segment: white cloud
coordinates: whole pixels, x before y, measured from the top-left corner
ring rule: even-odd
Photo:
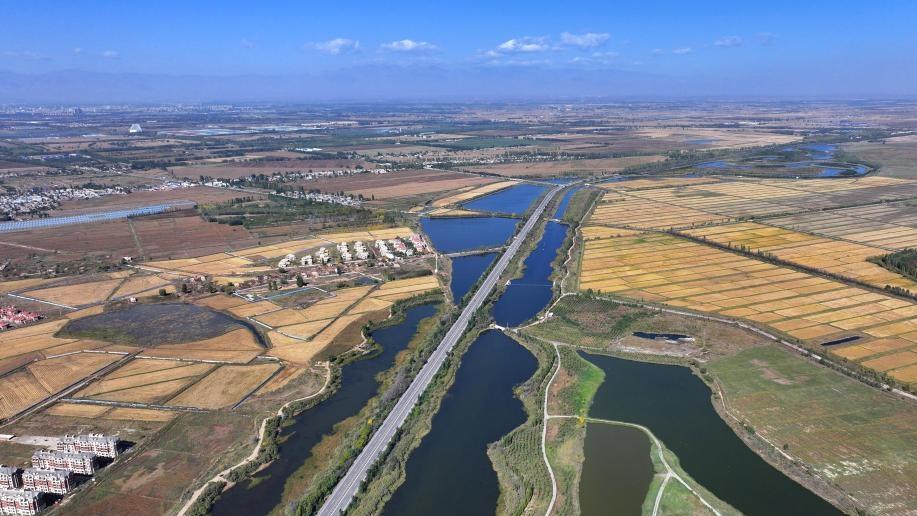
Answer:
[[[383,49],[398,52],[427,52],[437,50],[437,46],[431,43],[424,41],[416,41],[409,39],[404,39],[387,43],[381,45]]]
[[[720,47],[737,47],[742,45],[744,41],[741,37],[737,36],[725,36],[718,39],[714,42],[714,45]]]
[[[659,48],[654,48],[651,53],[654,55],[661,55],[665,53],[665,52],[663,49]]]
[[[73,53],[78,55],[83,53],[83,49],[79,47],[75,47],[73,50]]]
[[[619,52],[610,51],[605,52],[594,52],[590,55],[594,58],[603,59],[607,59],[614,58],[620,56]]]
[[[108,59],[117,59],[119,58],[119,54],[117,51],[111,50],[106,50],[101,53],[101,57]]]
[[[564,45],[581,47],[582,48],[594,48],[602,45],[609,39],[610,35],[607,33],[595,33],[589,32],[582,34],[574,34],[567,32],[563,32],[561,35],[561,41]]]
[[[545,38],[541,37],[523,37],[510,39],[497,46],[492,53],[527,53],[542,52],[548,50],[550,46]]]
[[[677,48],[672,50],[672,53],[678,55],[682,55],[691,54],[694,50],[690,47],[680,47],[682,48]]]
[[[306,47],[311,48],[328,53],[332,55],[340,55],[350,53],[358,50],[360,45],[359,41],[345,38],[337,38],[322,42],[307,43]]]

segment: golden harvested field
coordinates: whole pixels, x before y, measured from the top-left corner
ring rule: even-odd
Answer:
[[[755,223],[738,223],[686,230],[686,234],[733,247],[766,252],[782,260],[808,267],[814,268],[874,285],[881,288],[889,285],[917,291],[917,283],[866,260],[888,253],[884,249],[855,243],[825,238],[776,227]]]
[[[280,368],[280,364],[260,364],[244,366],[222,366],[217,369],[174,398],[168,401],[167,405],[190,406],[201,408],[216,409],[230,406],[240,401],[265,381]]]
[[[267,394],[282,389],[299,378],[306,373],[307,369],[306,368],[289,365],[274,376],[257,391],[257,395]]]
[[[308,319],[297,310],[285,308],[269,312],[257,316],[254,318],[258,321],[273,327],[284,326],[303,323]]]
[[[848,336],[859,336],[863,339],[894,339],[909,343],[887,349],[917,350],[917,304],[911,302],[782,267],[664,234],[647,233],[588,240],[584,244],[579,287],[698,311],[745,319],[768,326],[814,346]],[[863,364],[889,371],[910,365],[906,355],[879,362],[869,362],[870,355],[856,353],[852,358],[867,359]],[[825,348],[843,357],[848,346]],[[869,343],[857,341],[852,347]]]
[[[160,345],[152,348],[146,348],[141,355],[147,357],[170,358],[182,358],[194,360],[211,360],[247,363],[264,351],[255,338],[248,329],[241,328],[213,338],[188,343]]]
[[[218,310],[224,310],[247,303],[244,299],[234,296],[230,296],[219,294],[215,294],[195,301],[197,304]]]
[[[45,410],[46,413],[57,416],[91,418],[99,417],[111,409],[111,407],[100,405],[94,405],[78,403],[57,402],[49,408]]]
[[[28,370],[22,370],[0,378],[0,419],[10,417],[41,401],[51,395],[33,375]]]
[[[169,281],[153,275],[137,275],[126,279],[122,285],[113,292],[112,299],[134,295],[147,291],[156,290],[165,286],[170,285]]]
[[[473,211],[460,209],[446,208],[438,208],[424,214],[427,216],[434,218],[444,218],[467,217],[471,217],[480,216],[480,213]],[[421,209],[423,207],[417,207]]]
[[[502,181],[470,189],[438,199],[432,202],[432,206],[437,208],[468,201],[475,198],[502,190],[515,185],[519,183],[515,181]]]
[[[132,420],[159,422],[167,422],[175,418],[178,414],[178,412],[163,410],[136,408],[116,407],[111,409],[101,417],[105,419],[113,420],[134,421]]]
[[[54,393],[60,391],[121,358],[117,355],[98,353],[79,353],[43,360],[30,364],[27,368],[48,392]]]
[[[133,403],[161,403],[193,383],[198,377],[187,377],[153,383],[125,389],[106,392],[95,393],[90,396],[79,393],[82,397],[88,397],[94,399]]]
[[[888,374],[893,377],[902,382],[913,384],[917,383],[917,365],[913,365],[890,371]]]
[[[780,215],[810,210],[814,208],[831,208],[864,203],[917,197],[917,181],[869,176],[857,179],[803,180],[778,179],[752,180],[741,179],[715,180],[708,178],[674,178],[666,180],[654,180],[650,179],[603,183],[602,187],[628,198],[637,198],[656,202],[670,209],[676,208],[697,210],[713,215],[732,217]],[[617,200],[612,196],[606,196],[607,201]]]
[[[884,203],[884,204],[838,209],[822,213],[808,213],[771,219],[767,220],[769,224],[830,237],[834,237],[888,250],[897,250],[917,246],[917,208],[906,203]]]
[[[69,321],[67,318],[11,330],[0,333],[0,360],[21,356],[29,355],[41,358],[74,351],[89,350],[104,347],[107,343],[89,340],[68,339],[53,337],[55,333]]]
[[[703,177],[675,177],[673,178],[659,178],[637,179],[618,181],[612,181],[595,184],[601,188],[624,192],[658,188],[665,188],[683,186],[706,184],[719,182],[719,179]]]
[[[331,323],[331,318],[283,326],[276,329],[277,333],[300,340],[306,340],[311,338]]]
[[[79,306],[100,303],[106,300],[117,287],[122,283],[122,279],[109,279],[100,281],[72,285],[47,288],[25,292],[26,296],[41,300],[68,306]]]
[[[349,313],[354,314],[359,314],[377,311],[386,309],[392,306],[391,302],[376,298],[366,298],[361,301],[350,310]]]
[[[30,278],[31,279],[11,280],[7,280],[0,282],[0,293],[14,292],[20,290],[42,286],[54,282],[54,279]]]
[[[227,309],[227,311],[239,317],[253,317],[262,314],[278,310],[279,306],[269,301],[261,301],[240,305]]]
[[[714,222],[724,222],[730,218],[721,216],[690,208],[662,204],[652,200],[623,197],[616,193],[605,194],[597,205],[590,220],[590,224],[609,224],[639,228],[650,228],[659,229],[690,226]]]
[[[123,376],[117,376],[118,371],[113,372],[116,376],[107,375],[97,380],[78,392],[75,396],[79,397],[119,401],[128,401],[154,403],[166,399],[172,393],[212,370],[214,366],[210,364],[205,364],[168,361],[172,367],[148,372],[140,372]],[[131,362],[158,362],[158,360],[135,359]]]
[[[188,363],[183,361],[173,360],[134,359],[107,374],[104,378],[106,380],[116,379],[134,376],[188,365]]]

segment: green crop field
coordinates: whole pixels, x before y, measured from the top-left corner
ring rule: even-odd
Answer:
[[[872,512],[888,514],[901,514],[917,512],[917,447],[917,408],[816,364],[809,362],[781,349],[769,346],[746,349],[733,356],[713,361],[707,366],[723,387],[729,409],[754,427],[757,433],[812,466],[817,474],[850,493]]]

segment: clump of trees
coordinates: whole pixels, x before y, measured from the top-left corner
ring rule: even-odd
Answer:
[[[872,259],[871,261],[911,279],[917,280],[917,249],[911,248],[888,254]]]

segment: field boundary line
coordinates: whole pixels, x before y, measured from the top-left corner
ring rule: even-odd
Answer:
[[[18,294],[8,293],[5,295],[12,297],[29,301],[41,303],[50,305],[55,306],[61,308],[72,310],[77,310],[77,308],[70,306],[52,302],[26,296]]]

